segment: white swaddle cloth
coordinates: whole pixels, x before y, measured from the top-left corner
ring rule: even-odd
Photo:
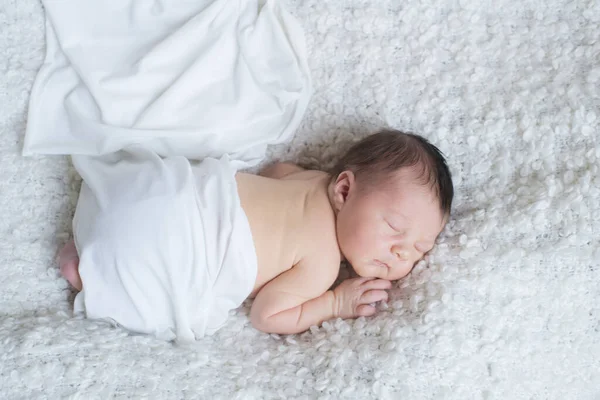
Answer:
[[[23,153],[101,155],[121,150],[132,144],[140,144],[162,156],[181,155],[195,160],[229,154],[232,161],[239,166],[256,165],[264,156],[267,145],[287,141],[298,126],[309,102],[311,86],[303,33],[299,24],[283,7],[280,0],[42,0],[46,14],[46,58],[32,89]]]
[[[252,291],[256,279],[257,263],[250,227],[239,201],[234,169],[227,158],[205,160],[193,167],[184,157],[171,157],[163,160],[147,150],[137,148],[123,154],[107,156],[97,162],[113,162],[120,168],[95,170],[86,176],[92,180],[92,185],[83,184],[73,225],[80,260],[79,269],[84,288],[75,299],[75,313],[82,312],[89,318],[108,318],[132,331],[151,334],[167,340],[189,341],[215,332],[225,322],[229,311],[239,306]],[[140,158],[148,161],[139,164]]]
[[[253,166],[263,160],[267,145],[285,142],[297,128],[309,102],[311,87],[303,33],[297,21],[275,0],[42,0],[46,14],[46,56],[32,90],[23,154],[72,154],[74,165],[84,180],[74,222],[74,236],[80,256],[80,269],[84,290],[77,296],[76,309],[93,318],[109,318],[134,331],[152,333],[163,338],[185,340],[211,333],[223,323],[230,309],[237,307],[250,292],[256,277],[256,261],[249,228],[238,199],[233,176],[235,169]],[[221,160],[208,159],[193,167],[187,159],[202,160],[208,157]]]

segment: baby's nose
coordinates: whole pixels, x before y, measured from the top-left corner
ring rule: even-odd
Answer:
[[[397,257],[402,261],[406,261],[409,259],[410,255],[408,251],[400,249],[395,249],[394,252]]]

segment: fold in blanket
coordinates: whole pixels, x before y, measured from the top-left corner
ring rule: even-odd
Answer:
[[[251,291],[256,277],[256,261],[250,230],[238,200],[234,176],[237,169],[255,165],[264,158],[267,145],[281,143],[291,137],[306,110],[311,90],[303,34],[295,19],[285,11],[277,1],[207,0],[43,0],[46,16],[47,54],[32,90],[23,154],[72,154],[74,166],[84,179],[74,221],[74,235],[80,258],[79,266],[84,289],[77,297],[75,308],[91,318],[109,318],[131,330],[154,334],[165,339],[189,340],[214,332]],[[192,167],[189,159],[205,160]]]
[[[140,144],[162,156],[180,155],[193,159],[200,159],[228,154],[241,165],[253,165],[260,161],[268,144],[280,143],[290,138],[304,114],[310,95],[310,83],[303,33],[296,20],[276,1],[267,1],[262,7],[257,0],[92,0],[43,0],[46,16],[46,58],[32,90],[24,153],[100,155],[120,150],[132,144]]]

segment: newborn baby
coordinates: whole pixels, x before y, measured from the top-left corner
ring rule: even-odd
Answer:
[[[329,172],[306,170],[293,164],[277,163],[261,171],[259,175],[238,172],[234,174],[241,208],[249,226],[257,264],[255,277],[249,293],[241,293],[242,298],[254,298],[250,315],[251,324],[260,331],[283,334],[299,333],[332,318],[352,318],[376,314],[374,303],[387,300],[391,282],[407,275],[417,261],[430,251],[449,217],[453,195],[451,175],[441,152],[422,137],[391,130],[385,130],[366,137],[354,145]],[[94,285],[92,278],[87,281],[74,243],[70,242],[61,251],[59,259],[61,273],[78,291]],[[334,289],[330,289],[338,275],[341,261],[347,261],[359,277],[345,280]],[[109,312],[103,315],[130,329],[155,334],[156,328],[131,326],[115,308],[114,315]],[[108,258],[118,266],[118,276],[126,276],[133,263],[119,262],[117,254]],[[141,261],[132,274],[144,274]],[[111,291],[109,283],[102,289],[94,288],[94,292]],[[192,303],[188,305],[192,310],[203,305]],[[136,313],[141,313],[142,305],[135,305]],[[84,267],[102,269],[101,265]],[[107,245],[102,251],[112,251]],[[179,266],[168,265],[169,270]],[[231,304],[230,309],[240,305]]]

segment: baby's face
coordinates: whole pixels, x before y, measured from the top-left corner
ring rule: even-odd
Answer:
[[[431,188],[415,181],[414,174],[409,170],[399,172],[394,178],[382,183],[375,188],[360,191],[356,181],[350,186],[346,198],[337,215],[337,227],[338,241],[342,254],[359,276],[396,280],[407,275],[417,261],[421,259],[433,246],[445,223],[444,216],[440,209],[438,200]]]

